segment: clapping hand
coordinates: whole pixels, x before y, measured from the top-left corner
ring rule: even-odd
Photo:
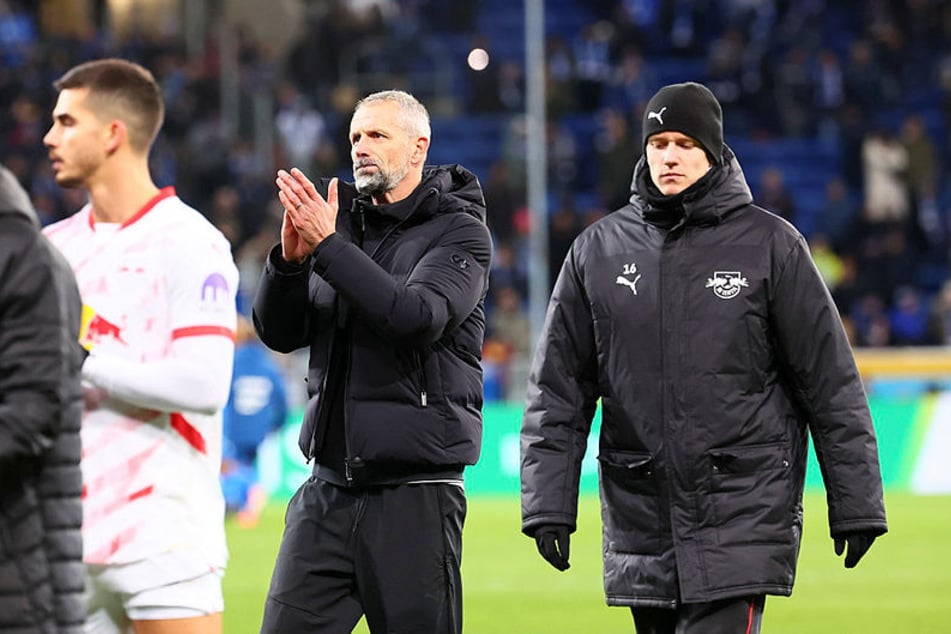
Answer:
[[[285,261],[301,263],[309,256],[320,242],[335,231],[338,200],[338,180],[335,178],[330,181],[326,201],[317,191],[313,183],[298,168],[292,168],[290,172],[278,170],[276,182],[279,189],[278,196],[285,212],[282,222],[281,238],[282,244],[282,255]]]

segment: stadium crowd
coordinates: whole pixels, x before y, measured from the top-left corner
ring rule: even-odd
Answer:
[[[725,142],[742,148],[756,201],[795,224],[806,235],[855,346],[944,345],[951,342],[951,285],[947,282],[951,202],[951,4],[937,0],[696,0],[574,0],[547,4],[547,139],[551,209],[549,278],[553,281],[570,242],[585,225],[626,203],[634,163],[641,152],[640,123],[646,101],[663,83],[691,79],[708,84],[725,107]],[[69,34],[45,32],[36,2],[0,1],[0,159],[28,191],[45,225],[79,209],[84,193],[56,186],[42,141],[55,96],[50,83],[72,64],[97,57],[120,56],[143,63],[159,78],[168,105],[165,125],[150,160],[159,186],[174,182],[181,198],[200,210],[230,238],[242,277],[242,311],[255,288],[264,255],[278,238],[281,209],[273,188],[275,168],[295,165],[312,174],[349,176],[347,127],[352,108],[371,75],[432,102],[435,130],[482,121],[500,122],[499,140],[481,152],[462,144],[452,147],[453,158],[473,169],[483,181],[495,247],[485,357],[487,398],[522,399],[530,333],[526,304],[529,277],[524,142],[525,74],[520,11],[499,0],[443,3],[436,0],[337,0],[312,4],[294,42],[279,55],[249,25],[230,25],[233,60],[220,33],[210,32],[199,55],[187,52],[182,25],[158,31],[133,30],[124,37],[90,26]],[[448,94],[430,95],[421,80],[434,54],[459,50]],[[482,72],[465,67],[465,53],[474,46],[487,47],[493,61]],[[258,144],[262,103],[274,151],[263,155]],[[234,94],[223,94],[222,68],[234,68]]]

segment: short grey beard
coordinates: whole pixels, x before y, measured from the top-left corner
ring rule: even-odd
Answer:
[[[390,181],[389,175],[385,172],[381,171],[376,172],[368,175],[355,175],[355,187],[360,194],[375,196],[384,194],[391,189],[393,185]]]
[[[382,196],[395,188],[409,172],[409,166],[407,162],[400,170],[391,171],[380,169],[369,175],[359,175],[355,173],[354,178],[354,183],[357,190],[360,194],[375,196]]]

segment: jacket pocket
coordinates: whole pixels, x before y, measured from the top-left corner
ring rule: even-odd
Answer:
[[[714,449],[709,452],[709,499],[720,544],[778,543],[789,544],[793,538],[794,512],[791,493],[794,487],[788,442]]]
[[[423,356],[418,350],[413,350],[413,357],[414,367],[413,378],[413,382],[415,386],[417,405],[421,407],[429,407],[429,387],[428,374],[425,365],[426,361]]]
[[[602,453],[598,458],[600,471],[602,520],[604,533],[605,549],[616,552],[646,554],[657,554],[661,552],[661,522],[654,460],[648,452],[611,451]]]

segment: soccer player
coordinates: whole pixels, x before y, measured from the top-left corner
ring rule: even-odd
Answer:
[[[220,633],[223,602],[220,582],[227,558],[224,530],[224,504],[219,483],[222,436],[221,411],[228,397],[234,347],[236,271],[227,239],[169,188],[158,189],[148,169],[148,151],[161,126],[164,108],[159,87],[147,69],[122,59],[101,59],[75,66],[54,83],[59,93],[45,141],[58,185],[87,189],[90,201],[71,217],[47,227],[46,233],[72,264],[84,303],[81,342],[90,351],[82,367],[86,409],[82,425],[84,493],[83,541],[89,581],[88,632],[188,633]]]
[[[258,451],[267,436],[279,430],[286,422],[288,406],[284,375],[273,354],[260,343],[249,319],[239,314],[230,396],[224,411],[224,429],[222,484],[227,511],[235,513],[238,524],[246,529],[255,526],[267,501],[267,492],[258,478]]]
[[[540,554],[559,571],[569,567],[569,535],[575,529],[579,475],[587,437],[599,397],[603,413],[599,455],[604,541],[602,560],[607,603],[630,607],[637,632],[649,634],[759,633],[766,595],[788,595],[792,592],[801,535],[808,432],[812,435],[828,493],[830,536],[847,569],[853,567],[887,528],[876,440],[865,392],[837,310],[801,236],[790,223],[754,204],[737,158],[723,140],[722,107],[705,86],[691,82],[665,86],[648,102],[643,123],[644,156],[635,166],[630,203],[589,227],[573,242],[556,283],[533,365],[522,429],[522,531],[534,538]]]

